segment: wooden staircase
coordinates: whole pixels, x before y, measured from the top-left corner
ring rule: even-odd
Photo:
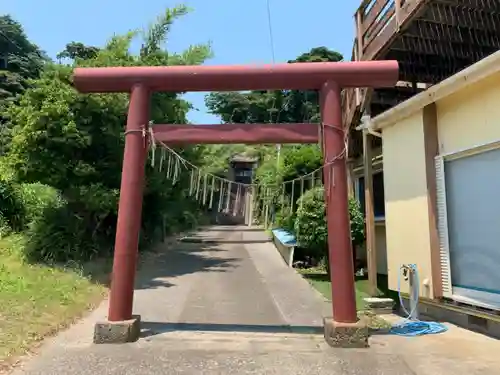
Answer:
[[[400,81],[395,88],[370,90],[366,89],[347,89],[343,91],[344,124],[350,128],[358,126],[362,114],[366,112],[374,116],[394,106],[427,88],[447,78],[500,49],[500,0],[363,0],[355,15],[356,36],[353,45],[351,61],[395,59],[400,63]]]

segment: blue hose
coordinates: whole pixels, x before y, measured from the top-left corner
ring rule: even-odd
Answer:
[[[437,322],[430,322],[411,319],[418,305],[419,287],[419,280],[417,266],[413,264],[408,266],[415,276],[417,288],[416,299],[413,310],[410,312],[405,308],[401,293],[401,275],[404,267],[401,266],[398,278],[398,294],[401,307],[408,317],[401,322],[396,324],[390,329],[390,333],[401,336],[412,337],[430,334],[436,334],[445,332],[449,329],[444,325]]]

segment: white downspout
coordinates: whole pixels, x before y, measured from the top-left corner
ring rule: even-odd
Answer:
[[[372,126],[372,121],[370,116],[368,115],[364,115],[361,119],[361,125],[357,127],[356,126],[356,130],[365,130],[370,134],[380,138],[382,138],[382,134],[381,133],[374,130]]]

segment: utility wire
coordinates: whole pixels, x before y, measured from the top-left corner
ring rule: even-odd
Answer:
[[[275,54],[275,47],[273,29],[272,24],[272,20],[271,7],[270,0],[266,0],[266,6],[268,22],[269,40],[271,52],[272,62],[274,65],[276,61]],[[277,164],[277,168],[279,168],[280,160],[281,148],[281,144],[276,144],[277,158],[276,162]],[[272,114],[275,109],[276,101],[276,96],[273,101],[273,107],[270,113],[270,121],[272,118]],[[280,112],[277,116],[279,117]],[[278,122],[278,119],[275,121]]]
[[[275,48],[273,31],[272,22],[272,18],[270,0],[266,0],[267,10],[268,26],[269,34],[269,38],[273,65],[275,62]]]

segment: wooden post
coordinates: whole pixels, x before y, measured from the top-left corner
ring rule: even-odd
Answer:
[[[396,27],[397,31],[399,31],[401,26],[401,0],[395,0],[394,4],[395,8],[395,13]]]
[[[356,27],[356,41],[355,60],[360,62],[363,58],[364,44],[364,37],[363,24],[362,26],[363,20],[363,16],[362,11],[360,8],[356,13],[355,25]],[[357,87],[355,88],[356,102],[356,107],[360,105],[362,100],[361,95],[361,88]]]
[[[439,147],[438,128],[436,104],[432,103],[424,107],[423,114],[424,147],[425,151],[426,171],[427,193],[431,255],[432,288],[433,298],[439,298],[443,296],[441,263],[438,225],[437,206],[437,195],[436,174],[435,157],[439,155]]]
[[[360,61],[363,59],[364,41],[363,19],[363,15],[360,9],[356,13],[356,25],[357,47],[357,53],[358,61]]]
[[[347,170],[347,178],[348,190],[348,194],[349,198],[354,198],[355,195],[354,190],[354,184],[355,178],[354,180],[353,162],[349,159],[346,164]]]
[[[247,226],[251,226],[250,218],[251,200],[251,186],[246,186],[244,190],[245,192],[245,200],[244,209],[245,223]]]
[[[363,138],[364,180],[365,212],[366,242],[366,248],[368,268],[369,286],[369,292],[371,296],[376,296],[378,291],[377,286],[377,255],[375,229],[373,183],[372,158],[372,154],[371,143],[372,137],[367,130],[363,130]]]
[[[247,207],[248,215],[248,226],[252,226],[253,225],[253,221],[254,201],[254,194],[255,196],[254,188],[253,186],[249,186],[247,190],[248,200],[247,198],[248,204],[248,209]]]
[[[253,226],[254,220],[254,216],[257,209],[257,213],[259,212],[259,193],[257,188],[256,187],[252,187],[251,191],[252,197],[251,195],[252,200],[251,207],[250,215],[251,215],[250,221]],[[257,219],[258,219],[258,215],[257,214]]]

